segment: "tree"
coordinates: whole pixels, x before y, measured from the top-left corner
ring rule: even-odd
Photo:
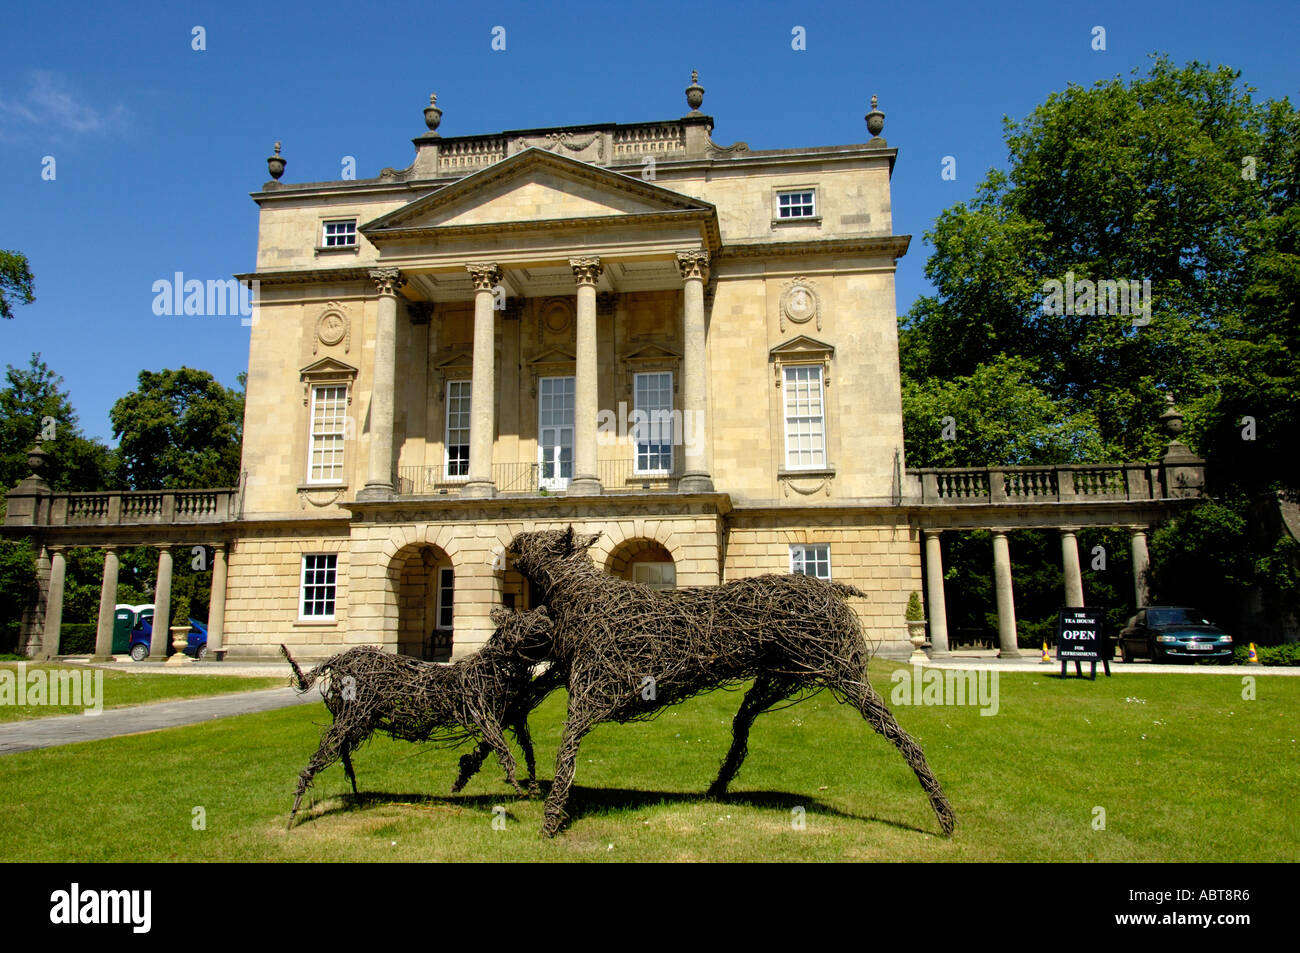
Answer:
[[[936,294],[920,298],[899,324],[908,461],[953,465],[1155,458],[1164,442],[1158,419],[1165,394],[1174,394],[1187,419],[1186,442],[1209,457],[1211,488],[1220,501],[1173,522],[1151,537],[1158,597],[1215,607],[1241,605],[1251,591],[1295,611],[1296,546],[1287,536],[1262,537],[1250,511],[1264,494],[1300,489],[1300,473],[1289,463],[1300,428],[1300,179],[1300,112],[1286,100],[1256,102],[1236,71],[1193,62],[1180,68],[1161,55],[1144,75],[1066,88],[1019,121],[1004,121],[1010,164],[988,174],[971,201],[945,210],[927,236],[936,248],[925,269]],[[955,545],[949,576],[987,574],[983,547]],[[970,417],[969,442],[936,440],[936,416]],[[1035,603],[1055,582],[1017,573],[1017,603]],[[1061,295],[1062,286],[1115,281],[1116,300]],[[1050,553],[1050,544],[1018,538],[1017,550]],[[1130,289],[1129,314],[1120,312],[1119,287]],[[1110,585],[1115,599],[1129,600],[1122,585]],[[968,620],[980,607],[959,606]],[[1134,282],[1144,307],[1133,307]]]
[[[30,473],[26,456],[39,435],[42,439],[42,448],[52,455],[47,479],[54,489],[64,491],[90,491],[108,488],[116,481],[117,456],[102,442],[84,437],[66,391],[62,389],[63,378],[55,373],[34,352],[26,369],[7,365],[4,388],[0,390],[0,481],[6,492]]]
[[[1056,402],[1030,379],[1034,365],[1025,358],[1000,356],[988,364],[977,366],[970,375],[951,379],[931,378],[919,381],[907,377],[903,383],[903,408],[909,466],[962,466],[1021,465],[1103,460],[1106,450],[1097,435],[1097,425],[1090,412],[1072,407],[1073,402]]]
[[[138,388],[116,402],[109,414],[119,446],[126,481],[133,489],[174,489],[233,486],[237,481],[240,461],[243,417],[243,394],[220,385],[208,372],[184,367],[178,370],[141,371]]]
[[[15,297],[21,304],[28,304],[35,300],[33,291],[34,279],[25,256],[15,251],[0,250],[0,318],[13,319],[11,296]]]

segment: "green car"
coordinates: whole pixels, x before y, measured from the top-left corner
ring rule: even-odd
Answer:
[[[1196,608],[1178,606],[1147,606],[1130,618],[1117,637],[1121,658],[1127,662],[1140,657],[1155,661],[1201,659],[1231,660],[1233,652],[1233,641],[1230,635],[1212,623]]]

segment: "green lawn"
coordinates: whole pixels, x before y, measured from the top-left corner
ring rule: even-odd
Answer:
[[[258,677],[162,674],[147,674],[105,669],[91,669],[87,666],[28,663],[25,669],[28,674],[36,670],[85,672],[89,669],[103,673],[102,704],[105,709],[126,706],[282,686],[288,684],[288,677]],[[0,704],[0,722],[59,715],[83,713],[86,706],[67,706]],[[16,663],[0,664],[1,670],[18,672]]]
[[[741,694],[720,692],[694,700],[646,724],[598,727],[582,746],[569,828],[554,841],[540,840],[541,802],[514,798],[492,761],[460,797],[448,795],[459,753],[377,739],[354,757],[363,797],[356,803],[337,764],[317,777],[316,802],[292,831],[284,830],[295,778],[315,748],[324,707],[293,708],[143,735],[1,757],[0,861],[733,860],[905,860],[1294,861],[1300,853],[1294,793],[1300,786],[1300,679],[1258,676],[1258,700],[1243,701],[1241,677],[1169,674],[1059,681],[1043,673],[1001,675],[999,714],[983,718],[974,707],[895,707],[899,720],[922,744],[957,813],[957,834],[943,839],[919,786],[897,752],[851,711],[824,695],[760,718],[751,737],[749,758],[725,800],[702,797],[729,742],[729,724]],[[542,778],[549,779],[565,701],[559,692],[533,718]],[[872,679],[888,700],[892,665],[875,663]],[[494,830],[492,807],[506,808],[505,830]],[[1106,809],[1106,830],[1093,829],[1095,806]],[[195,807],[204,808],[206,830],[193,830]],[[792,827],[793,808],[805,810],[804,830]]]

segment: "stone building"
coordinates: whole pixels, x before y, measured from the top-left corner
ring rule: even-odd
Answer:
[[[451,138],[438,133],[442,113],[432,99],[411,166],[372,179],[289,185],[274,180],[253,196],[261,209],[257,269],[259,306],[250,341],[241,525],[230,552],[224,640],[230,653],[268,654],[282,641],[307,656],[366,642],[429,658],[470,651],[490,634],[493,605],[528,603],[522,582],[504,562],[503,547],[517,531],[567,525],[604,533],[593,555],[607,571],[656,585],[708,585],[750,574],[802,570],[849,582],[873,594],[860,608],[872,635],[902,652],[904,606],[921,579],[917,535],[897,509],[903,447],[893,271],[910,238],[893,234],[889,182],[896,154],[878,135],[864,143],[762,151],[712,142],[713,120],[698,110],[703,91],[693,80],[685,117],[669,121],[524,130]],[[881,112],[867,118],[879,133]]]
[[[894,234],[889,184],[897,153],[880,137],[884,117],[872,100],[865,143],[766,150],[715,143],[694,75],[682,118],[655,122],[587,125],[452,137],[439,134],[442,113],[432,96],[410,166],[374,178],[286,185],[279,143],[268,163],[272,177],[253,197],[260,210],[256,270],[242,276],[259,299],[252,322],[240,487],[170,493],[49,494],[34,450],[33,477],[10,493],[5,532],[34,534],[40,547],[41,596],[24,625],[31,654],[57,653],[64,555],[71,544],[108,548],[97,656],[109,655],[117,546],[159,546],[159,613],[167,603],[173,547],[200,541],[216,547],[209,643],[216,656],[272,656],[281,642],[308,659],[365,643],[428,659],[463,656],[489,637],[494,605],[529,606],[529,592],[503,549],[518,531],[569,526],[602,533],[592,555],[607,572],[655,586],[711,585],[749,575],[800,571],[853,584],[868,595],[856,602],[868,636],[886,657],[910,654],[904,607],[922,583],[922,546],[927,550],[927,606],[935,655],[947,654],[939,533],[993,527],[1002,652],[1017,653],[1007,531],[1026,526],[1061,529],[1067,605],[1083,604],[1074,528],[1094,524],[1132,527],[1140,605],[1146,529],[1174,501],[1199,494],[1201,465],[1182,449],[1168,464],[906,471],[903,446],[894,274],[910,236]]]

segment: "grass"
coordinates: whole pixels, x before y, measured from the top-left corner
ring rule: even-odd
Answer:
[[[103,672],[102,700],[104,709],[282,686],[288,684],[287,677],[255,677],[159,674],[147,674],[94,668],[83,665],[63,665],[39,663],[27,663],[26,670],[29,674],[35,670],[85,672]],[[0,722],[70,714],[81,714],[85,709],[85,705],[67,706],[0,704]],[[0,664],[0,671],[17,671],[16,664]]]
[[[1300,679],[1258,677],[1258,700],[1244,701],[1240,676],[1158,674],[1061,681],[1045,673],[1001,674],[999,713],[985,718],[973,707],[894,706],[899,720],[922,744],[958,815],[957,834],[943,839],[919,786],[897,752],[851,711],[824,694],[757,720],[748,759],[725,800],[702,797],[724,753],[740,693],[716,692],[670,710],[651,723],[598,727],[582,745],[569,828],[552,842],[540,839],[541,802],[514,798],[491,761],[460,796],[449,796],[459,751],[419,748],[379,737],[354,757],[363,796],[355,800],[337,764],[318,776],[314,802],[292,831],[284,830],[295,778],[316,746],[324,706],[297,707],[142,735],[1,757],[0,861],[417,861],[725,861],[729,860],[964,861],[1294,861],[1300,836],[1291,800],[1300,784]],[[549,778],[563,714],[563,693],[556,693],[532,718],[542,779]],[[872,679],[888,701],[892,664],[874,663]],[[493,829],[494,807],[504,808],[504,830]],[[803,831],[791,825],[796,807],[805,810]],[[1097,807],[1105,809],[1105,830],[1093,829]],[[203,808],[204,830],[195,830],[196,808]]]

